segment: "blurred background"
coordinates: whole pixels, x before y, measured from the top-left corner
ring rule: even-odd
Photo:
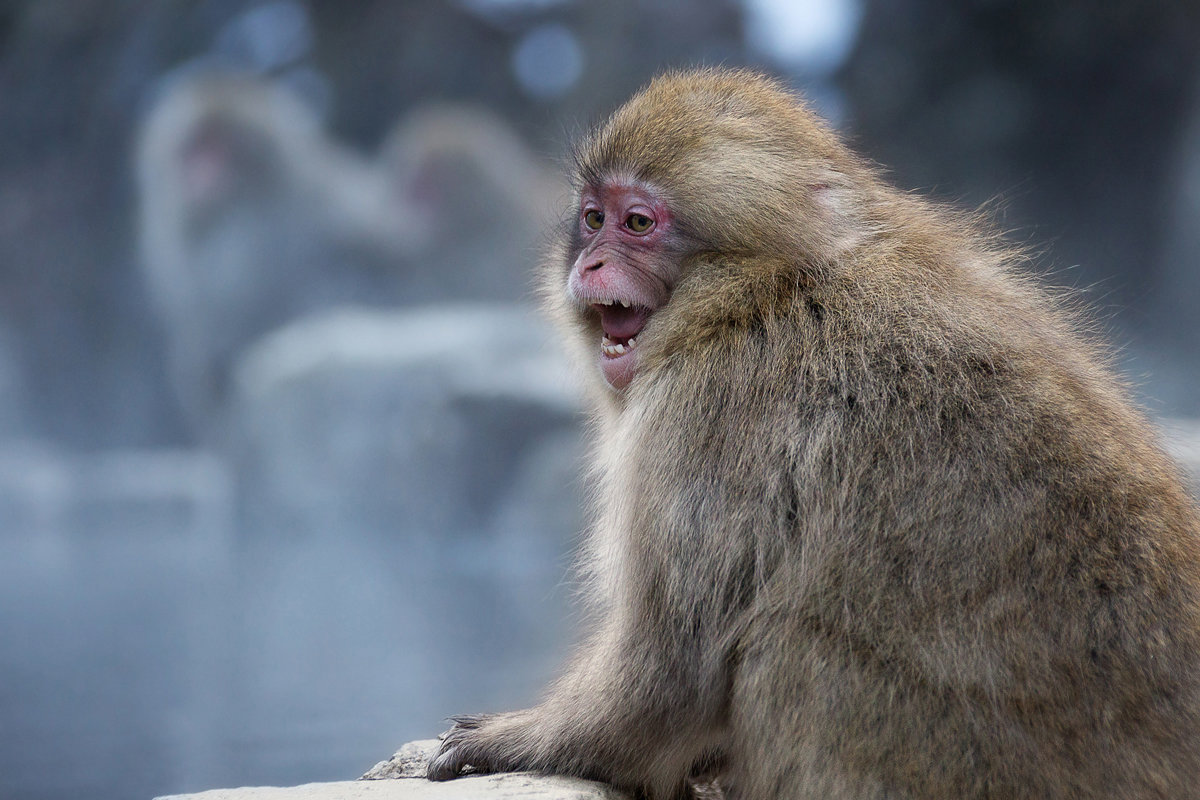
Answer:
[[[0,797],[119,799],[226,786],[352,779],[407,740],[435,735],[449,714],[525,706],[556,670],[575,634],[568,555],[583,525],[579,402],[572,377],[534,307],[527,276],[565,194],[559,167],[568,143],[663,67],[754,64],[793,84],[900,185],[964,207],[990,203],[1000,228],[1039,251],[1045,280],[1081,291],[1136,392],[1181,457],[1200,462],[1200,145],[1200,12],[1179,0],[693,0],[677,2],[217,0],[0,0]]]

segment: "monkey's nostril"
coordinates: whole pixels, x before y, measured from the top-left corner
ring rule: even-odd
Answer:
[[[584,272],[590,272],[595,271],[599,269],[604,266],[604,260],[599,260],[584,268]]]

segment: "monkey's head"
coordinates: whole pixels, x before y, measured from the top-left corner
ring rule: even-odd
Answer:
[[[587,137],[576,150],[575,201],[562,244],[567,295],[574,323],[594,345],[604,379],[615,391],[627,388],[654,350],[661,357],[667,317],[676,331],[696,322],[690,315],[737,308],[736,292],[765,280],[778,283],[779,274],[813,275],[834,260],[853,238],[844,209],[854,207],[848,194],[862,169],[831,131],[794,96],[772,80],[748,71],[697,71],[660,76]],[[727,277],[728,297],[713,299],[723,291],[705,277],[703,304],[679,298],[694,273],[703,267],[718,267]]]
[[[157,187],[156,200],[182,216],[191,227],[202,228],[220,213],[241,213],[243,202],[258,203],[265,197],[291,192],[289,167],[308,156],[321,132],[318,116],[286,87],[241,73],[205,72],[174,77],[167,81],[141,128],[139,148],[139,177],[145,194]]]

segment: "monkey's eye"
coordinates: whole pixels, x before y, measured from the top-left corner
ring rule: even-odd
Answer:
[[[604,219],[604,214],[600,211],[594,209],[587,212],[584,217],[584,221],[588,228],[594,230],[598,230],[602,227]]]
[[[626,221],[626,226],[632,231],[636,233],[646,233],[654,224],[654,220],[647,216],[635,213],[629,216]]]

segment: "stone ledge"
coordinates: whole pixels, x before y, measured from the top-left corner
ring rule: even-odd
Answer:
[[[317,783],[291,787],[252,787],[212,790],[194,794],[163,797],[157,800],[467,800],[471,798],[551,800],[628,800],[626,795],[606,785],[574,779],[525,773],[511,773],[499,775],[470,776],[443,783],[432,782],[422,778],[408,778]]]
[[[432,782],[424,778],[425,766],[436,740],[425,740],[404,745],[391,759],[379,763],[357,781],[316,783],[292,787],[251,787],[213,790],[192,794],[161,797],[156,800],[470,800],[474,798],[497,800],[628,800],[628,795],[604,784],[570,778],[521,773],[469,776],[446,782]]]

